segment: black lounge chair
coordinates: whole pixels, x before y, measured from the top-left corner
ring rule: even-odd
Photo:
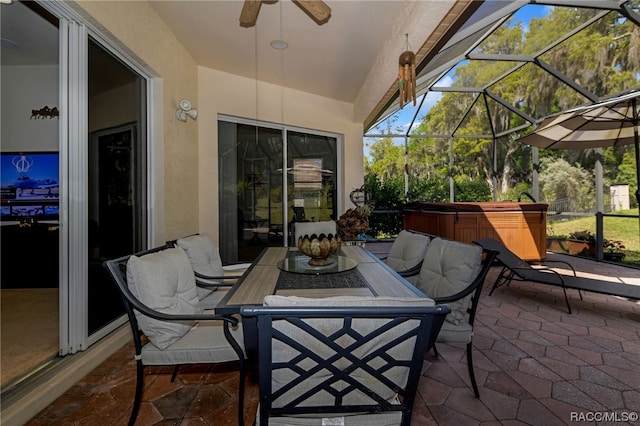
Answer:
[[[517,256],[497,240],[490,238],[474,241],[484,248],[498,252],[496,259],[503,267],[489,294],[491,295],[496,288],[502,285],[509,285],[512,280],[526,281],[562,287],[569,314],[572,312],[567,293],[567,289],[574,289],[579,291],[585,291],[640,300],[640,286],[609,281],[578,277],[574,268],[569,263],[561,261],[547,261],[543,263],[561,263],[567,266],[574,274],[561,274],[543,264],[535,268]],[[583,294],[579,293],[581,298]]]

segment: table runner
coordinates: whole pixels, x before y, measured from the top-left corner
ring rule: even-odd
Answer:
[[[357,268],[349,271],[329,274],[321,274],[317,275],[292,273],[283,271],[280,272],[276,286],[276,290],[309,289],[355,288],[367,288],[366,281]]]

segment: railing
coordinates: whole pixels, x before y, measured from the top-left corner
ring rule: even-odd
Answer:
[[[403,228],[403,214],[402,210],[388,209],[390,210],[373,210],[369,218],[369,229],[368,234],[374,237],[376,237],[381,234],[388,235],[397,235]]]
[[[596,259],[600,261],[604,260],[604,218],[609,217],[629,219],[639,220],[637,215],[633,215],[611,214],[607,214],[599,212],[595,214],[596,218]]]
[[[562,199],[558,199],[550,201],[541,201],[548,204],[548,214],[562,214],[568,216],[578,216],[591,215],[597,213],[597,208],[595,204],[591,206],[585,206],[583,202],[577,199],[566,198]],[[604,204],[606,212],[611,211],[610,204],[610,197],[605,197]]]

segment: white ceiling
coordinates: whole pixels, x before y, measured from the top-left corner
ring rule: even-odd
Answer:
[[[153,1],[153,7],[199,65],[331,98],[353,103],[360,97],[365,109],[358,118],[363,119],[395,83],[398,57],[407,44],[405,34],[409,33],[409,46],[416,52],[454,4],[455,0],[324,0],[332,10],[329,22],[319,26],[292,1],[263,2],[255,27],[243,28],[238,23],[243,4],[242,0],[222,1]],[[280,51],[270,48],[270,41],[283,38],[290,45],[286,50]]]
[[[198,65],[356,104],[355,119],[363,121],[395,83],[397,72],[397,58],[406,46],[406,33],[411,50],[418,51],[451,8],[456,0],[324,0],[332,10],[329,22],[319,26],[291,0],[263,2],[255,27],[243,28],[238,23],[243,4],[242,0],[189,0],[167,1],[150,1],[153,8],[192,56]],[[48,63],[57,62],[56,26],[34,20],[45,21],[14,1],[13,5],[1,5],[2,29],[2,64],[33,64],[39,60]],[[290,45],[286,50],[280,51],[270,48],[270,41],[283,38]],[[6,40],[13,40],[18,46],[9,45]],[[40,29],[49,32],[41,36]],[[119,7],[117,0],[112,7]]]
[[[403,3],[396,1],[326,1],[333,11],[329,20],[325,25],[318,25],[290,0],[283,0],[276,3],[262,5],[255,28],[240,28],[239,19],[243,1],[160,1],[152,3],[154,8],[199,65],[247,77],[278,84],[282,81],[285,86],[345,101],[353,101],[373,62],[380,47],[386,39],[393,36],[392,24]],[[288,41],[289,47],[281,52],[270,47],[270,42],[276,39]],[[256,36],[258,47],[258,65],[256,69]]]

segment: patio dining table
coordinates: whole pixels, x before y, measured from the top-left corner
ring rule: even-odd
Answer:
[[[266,247],[247,271],[228,292],[215,309],[216,314],[240,314],[241,308],[248,305],[262,305],[265,296],[274,294],[279,295],[318,298],[334,296],[393,297],[427,297],[423,293],[389,267],[376,256],[365,248],[355,245],[351,246],[343,245],[338,255],[332,259],[332,263],[326,267],[306,267],[308,258],[300,253],[297,249],[284,247]],[[249,359],[257,352],[257,328],[250,318],[243,318],[245,345]]]

